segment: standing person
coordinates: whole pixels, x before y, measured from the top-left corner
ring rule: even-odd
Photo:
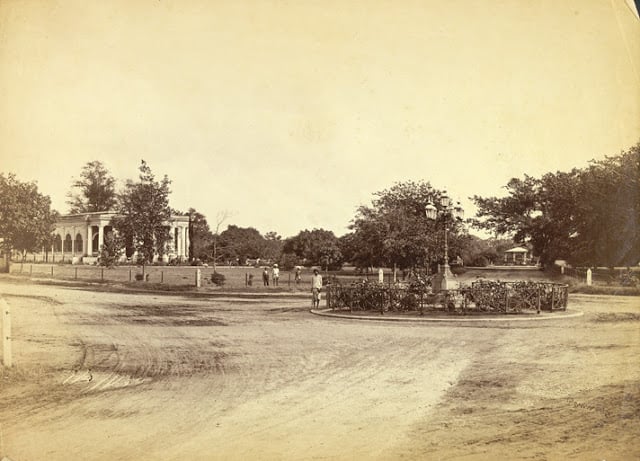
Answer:
[[[295,281],[296,287],[298,284],[301,280],[301,268],[300,266],[296,266],[295,271]]]
[[[274,264],[273,267],[272,273],[273,279],[273,284],[274,286],[278,286],[279,276],[279,269],[278,264]]]
[[[263,273],[262,272],[263,284],[265,286],[269,286],[269,274],[268,269],[269,268],[265,267]]]
[[[318,269],[314,269],[312,277],[312,304],[314,308],[318,308],[320,301],[320,294],[322,287],[322,276],[319,274]]]

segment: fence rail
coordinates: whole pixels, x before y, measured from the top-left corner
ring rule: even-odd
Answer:
[[[211,279],[214,272],[213,267],[199,266],[163,266],[149,265],[145,267],[143,279],[141,266],[118,266],[111,268],[87,265],[23,263],[11,263],[10,270],[11,275],[18,275],[27,277],[95,282],[107,282],[122,283],[143,281],[154,284],[160,284],[178,286],[196,286],[197,271],[200,271],[201,287],[214,286]],[[238,267],[233,268],[223,267],[216,271],[226,276],[224,286],[228,288],[271,289],[276,288],[298,290],[310,290],[311,284],[310,276],[305,276],[301,281],[296,281],[294,272],[281,271],[277,285],[270,275],[269,286],[265,288],[262,278],[262,269],[258,268]]]
[[[566,310],[568,299],[568,285],[549,282],[534,282],[530,281],[506,282],[481,281],[472,283],[469,287],[435,293],[427,286],[386,285],[377,283],[361,283],[346,285],[335,283],[327,286],[327,307],[333,310],[365,311],[390,312],[443,312],[453,314],[485,313],[490,314],[516,314],[524,312],[533,312]]]

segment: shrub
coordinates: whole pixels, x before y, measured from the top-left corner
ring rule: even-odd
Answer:
[[[621,273],[619,277],[619,282],[621,286],[626,287],[635,287],[637,286],[639,282],[638,277],[635,276],[630,270],[626,270]]]
[[[219,286],[223,286],[225,282],[226,279],[224,275],[220,273],[216,272],[215,272],[211,274],[211,281],[214,285]]]
[[[489,263],[488,259],[484,256],[480,255],[472,259],[471,264],[469,264],[473,267],[485,267],[489,265]]]

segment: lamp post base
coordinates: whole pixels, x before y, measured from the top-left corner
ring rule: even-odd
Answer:
[[[443,268],[444,269],[434,277],[433,286],[434,291],[437,292],[444,290],[454,290],[459,288],[459,284],[450,270],[448,265]]]

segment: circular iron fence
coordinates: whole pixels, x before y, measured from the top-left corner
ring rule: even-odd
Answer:
[[[335,282],[326,286],[327,307],[333,310],[363,311],[392,312],[416,312],[420,314],[427,312],[444,312],[454,314],[486,313],[491,314],[516,314],[526,312],[533,312],[566,310],[568,301],[568,285],[550,282],[528,281],[491,281],[481,280],[458,289],[433,292],[431,287],[425,284],[421,285],[386,284],[365,281],[345,285]]]

